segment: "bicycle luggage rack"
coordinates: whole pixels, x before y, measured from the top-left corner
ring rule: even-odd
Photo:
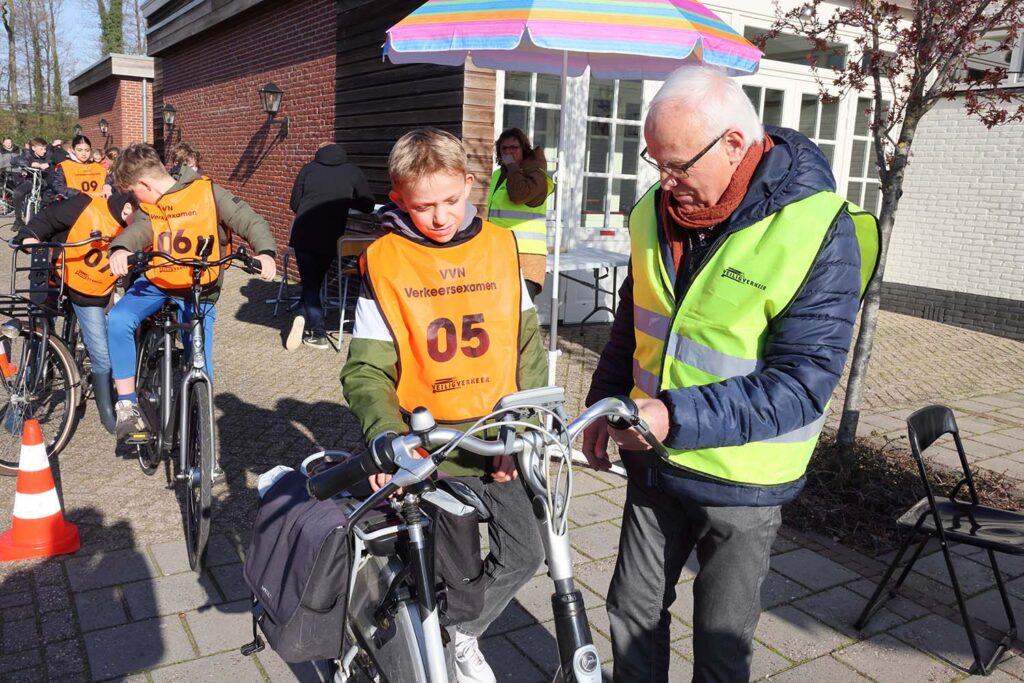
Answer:
[[[49,315],[59,315],[63,304],[65,272],[57,273],[57,261],[61,260],[63,272],[63,247],[41,244],[37,245],[26,245],[14,251],[12,259],[9,293],[0,295],[0,313],[12,317],[27,316],[33,307]]]

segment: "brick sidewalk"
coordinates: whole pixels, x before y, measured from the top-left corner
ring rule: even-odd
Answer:
[[[82,550],[74,556],[0,565],[0,680],[267,681],[318,680],[310,667],[288,667],[269,651],[244,659],[237,648],[251,637],[240,564],[255,510],[255,477],[277,464],[296,465],[305,455],[325,447],[359,447],[358,427],[341,400],[337,377],[344,354],[305,349],[289,354],[281,350],[281,334],[291,317],[272,318],[264,302],[275,288],[235,273],[231,274],[219,307],[215,356],[219,442],[228,481],[216,489],[209,570],[199,579],[187,569],[179,505],[162,472],[147,478],[131,459],[114,455],[114,440],[99,427],[92,405],[88,405],[72,441],[57,466],[67,516],[82,530]],[[940,559],[934,552],[920,561],[905,595],[876,616],[865,634],[850,626],[884,564],[820,538],[783,527],[763,594],[765,610],[756,634],[754,677],[785,681],[946,681],[963,679],[968,650]],[[896,315],[882,314],[861,431],[891,438],[902,436],[902,421],[912,409],[933,401],[951,402],[957,410],[974,460],[984,466],[1024,478],[1024,459],[1019,448],[1024,409],[1024,344]],[[577,470],[571,518],[578,573],[602,660],[610,663],[608,620],[603,605],[617,550],[618,528],[625,491],[620,479]],[[537,576],[488,633],[483,648],[502,681],[541,681],[552,671],[555,653],[547,577]],[[558,379],[567,387],[570,413],[578,411],[607,328],[566,329]],[[693,565],[682,576],[673,615],[673,680],[689,679]],[[980,624],[999,626],[990,579],[979,555],[964,552],[958,564]],[[1016,607],[1024,600],[1024,561],[1002,561]],[[9,528],[14,479],[0,477],[0,529]],[[1024,680],[1024,659],[1012,657],[990,681]]]

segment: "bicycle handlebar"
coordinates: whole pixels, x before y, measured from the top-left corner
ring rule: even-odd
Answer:
[[[7,245],[12,249],[55,248],[62,248],[82,246],[98,241],[110,242],[112,238],[108,236],[103,236],[97,231],[92,231],[88,238],[74,242],[35,242],[26,244],[18,242],[16,237],[6,241]]]
[[[375,437],[365,453],[310,478],[306,485],[310,495],[320,500],[324,500],[350,488],[372,474],[385,473],[396,475],[391,483],[398,488],[426,480],[447,456],[444,452],[422,457],[415,453],[416,449],[445,446],[457,440],[459,448],[486,457],[517,454],[534,443],[520,433],[510,440],[487,440],[465,435],[461,430],[432,426],[427,429],[402,435],[389,432]],[[610,397],[598,401],[566,426],[566,430],[570,444],[589,424],[603,417],[616,428],[635,428],[659,456],[668,459],[668,453],[639,415],[636,404],[629,397]],[[435,424],[428,411],[423,410],[431,425]]]
[[[187,260],[179,259],[165,252],[157,251],[145,251],[135,252],[129,255],[127,264],[134,270],[140,272],[152,267],[151,260],[155,257],[160,257],[170,264],[204,270],[223,265],[232,261],[241,261],[243,270],[250,274],[259,274],[262,269],[260,262],[248,254],[244,247],[239,247],[238,250],[215,261],[202,260]]]

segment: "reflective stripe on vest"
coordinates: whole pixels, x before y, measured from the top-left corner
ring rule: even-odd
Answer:
[[[751,374],[762,369],[764,346],[772,320],[783,314],[801,290],[831,229],[844,211],[854,221],[861,252],[861,296],[874,273],[878,258],[879,240],[876,219],[833,193],[822,192],[794,203],[752,225],[731,234],[718,243],[692,281],[682,301],[676,302],[672,280],[663,261],[655,200],[656,184],[635,206],[629,219],[636,347],[633,360],[634,398],[655,397],[662,390],[705,385]],[[780,485],[802,477],[825,420],[824,413],[796,430],[762,441],[733,446],[686,451],[669,448],[672,462],[680,467],[732,482],[756,485]]]
[[[93,197],[102,197],[103,187],[106,181],[107,171],[101,164],[93,162],[82,163],[66,160],[57,165],[63,171],[67,187],[88,194]]]
[[[514,203],[508,195],[507,182],[502,182],[499,188],[498,182],[501,172],[500,168],[493,171],[487,205],[487,220],[500,227],[512,230],[516,237],[519,253],[547,255],[547,227],[546,222],[547,202],[538,207],[531,207],[524,204]],[[554,182],[547,176],[547,191],[549,197],[554,188]]]
[[[72,290],[85,296],[96,297],[107,296],[112,290],[117,278],[110,270],[107,251],[108,242],[98,240],[91,243],[79,246],[65,248],[61,266],[66,285]],[[123,231],[123,226],[111,215],[106,198],[93,198],[71,228],[66,238],[66,242],[78,242],[90,237],[91,233],[98,232],[105,237],[114,238]]]
[[[519,261],[512,234],[485,221],[479,233],[463,244],[439,246],[416,243],[395,234],[384,235],[367,248],[362,265],[371,284],[377,305],[392,334],[398,356],[399,377],[396,391],[401,409],[407,413],[421,406],[428,407],[439,422],[461,422],[487,415],[504,395],[518,391],[518,362],[521,296]]]
[[[162,196],[156,204],[142,204],[142,209],[151,217],[153,237],[152,250],[168,253],[179,259],[196,259],[200,238],[212,239],[214,243],[210,258],[219,258],[222,253],[217,212],[212,182],[205,176],[192,182],[182,189]],[[147,278],[159,287],[167,289],[185,289],[192,285],[191,268],[167,264],[161,257],[154,257],[151,262],[154,266],[147,271]],[[218,278],[220,267],[205,270],[200,281],[202,285],[210,284]]]

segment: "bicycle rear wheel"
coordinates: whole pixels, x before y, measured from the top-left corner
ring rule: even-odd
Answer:
[[[69,440],[78,416],[80,379],[71,354],[59,339],[51,335],[44,350],[40,331],[22,330],[17,338],[0,340],[8,360],[16,369],[10,377],[0,376],[0,474],[12,475],[17,473],[24,419],[34,418],[39,421],[48,455],[52,457],[61,451]]]
[[[136,445],[140,468],[147,475],[152,475],[158,468],[162,458],[161,435],[163,428],[161,421],[161,403],[163,399],[161,386],[162,334],[159,329],[149,328],[144,333],[138,347],[138,356],[136,374],[138,402],[152,433],[152,437],[147,444]]]
[[[190,391],[188,398],[188,441],[185,445],[187,457],[186,462],[186,531],[190,566],[197,573],[201,571],[208,539],[211,519],[211,497],[214,454],[214,437],[209,394],[205,387],[197,386]]]

